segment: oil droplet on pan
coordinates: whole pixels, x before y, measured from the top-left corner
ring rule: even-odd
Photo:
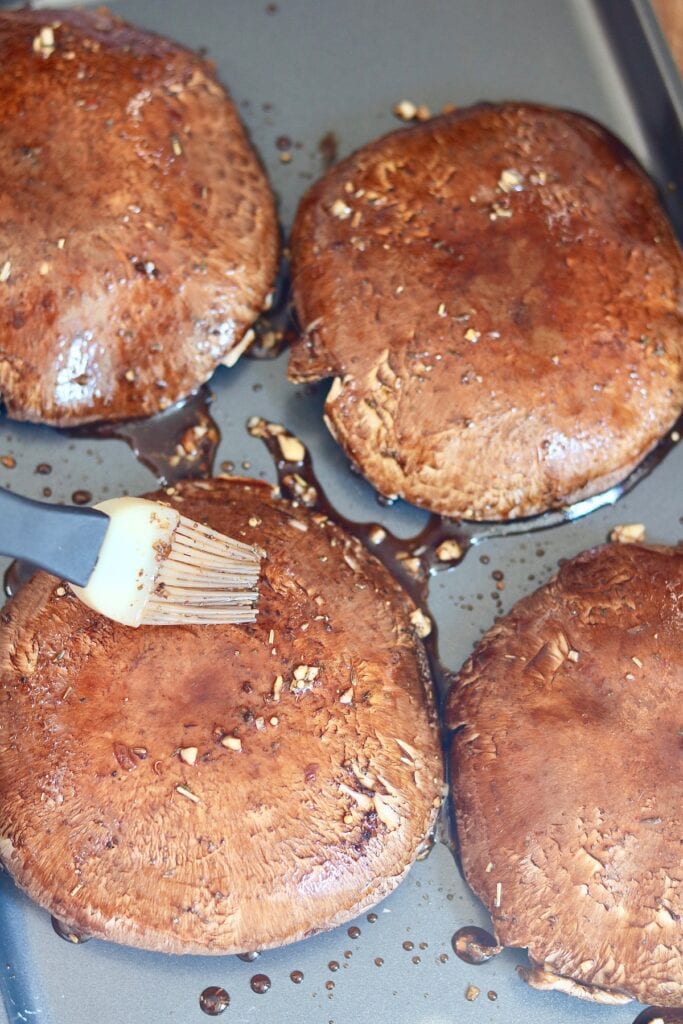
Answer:
[[[53,929],[59,937],[72,944],[82,944],[90,940],[91,937],[80,932],[57,919],[56,917],[52,916],[51,921]]]
[[[457,956],[466,963],[476,965],[484,963],[501,952],[502,947],[497,944],[495,938],[485,930],[475,926],[467,926],[458,930],[451,939],[453,949]]]
[[[202,1011],[208,1015],[215,1016],[222,1014],[228,1006],[230,1002],[230,997],[227,991],[221,987],[215,986],[209,986],[201,994],[199,998],[199,1004]]]
[[[253,991],[258,994],[265,994],[271,987],[271,980],[266,974],[256,974],[251,979],[250,984]]]

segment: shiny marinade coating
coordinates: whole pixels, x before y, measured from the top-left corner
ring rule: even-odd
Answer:
[[[234,362],[249,339],[248,328],[262,308],[273,278],[278,250],[273,195],[228,94],[217,81],[211,64],[172,42],[128,25],[103,11],[17,11],[0,13],[0,65],[3,69],[0,114],[0,395],[12,417],[63,425],[147,415],[170,406],[205,381],[220,361]]]
[[[298,210],[291,241],[294,296],[304,334],[291,351],[290,377],[296,381],[335,377],[326,405],[328,425],[348,454],[378,490],[450,516],[489,520],[527,515],[599,492],[624,478],[675,420],[683,403],[682,259],[653,185],[624,146],[601,126],[581,115],[537,105],[506,103],[466,108],[396,132],[363,147],[335,167],[306,193]]]
[[[441,752],[424,650],[409,619],[415,606],[379,562],[331,521],[273,497],[270,486],[261,482],[215,480],[178,484],[171,502],[185,515],[237,539],[265,547],[256,624],[242,626],[126,628],[91,612],[47,574],[37,574],[0,614],[0,857],[21,888],[76,930],[132,945],[172,952],[227,953],[281,945],[344,922],[389,894],[404,877],[433,825],[442,794]]]
[[[490,910],[498,940],[504,945],[528,947],[533,967],[527,978],[535,987],[560,989],[605,1003],[636,999],[664,1006],[683,1005],[683,860],[681,856],[683,791],[681,771],[683,686],[683,550],[617,543],[583,553],[563,565],[554,579],[518,604],[487,633],[457,677],[447,704],[447,725],[457,730],[452,745],[453,795],[463,867],[468,882]]]

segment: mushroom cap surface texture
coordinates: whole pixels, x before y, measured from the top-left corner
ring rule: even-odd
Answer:
[[[627,149],[603,127],[579,114],[538,105],[506,103],[465,108],[395,132],[367,145],[333,168],[305,194],[297,213],[291,241],[294,297],[303,333],[292,349],[289,372],[295,382],[335,377],[326,402],[327,425],[357,467],[380,492],[453,517],[477,520],[513,518],[537,513],[593,495],[624,479],[671,425],[683,407],[682,257],[653,185]]]
[[[251,338],[247,330],[264,305],[276,270],[278,236],[273,197],[264,172],[227,93],[217,80],[212,65],[178,44],[129,25],[104,10],[22,10],[0,13],[0,65],[3,69],[0,120],[0,394],[11,417],[61,426],[150,415],[177,402],[207,380],[222,360],[232,365]]]
[[[485,635],[456,679],[447,705],[447,725],[456,728],[452,748],[453,797],[465,877],[490,911],[499,942],[507,946],[528,947],[532,967],[526,978],[535,987],[556,988],[584,998],[613,1003],[634,998],[664,1006],[683,1006],[683,778],[681,774],[683,685],[683,549],[614,544],[585,552],[564,564],[550,582],[520,602]]]
[[[343,923],[383,898],[398,885],[430,834],[442,796],[442,761],[424,649],[409,623],[414,604],[375,558],[331,521],[273,497],[269,484],[222,479],[178,484],[176,496],[152,495],[224,534],[265,547],[257,623],[246,626],[125,628],[90,611],[54,578],[38,572],[0,614],[0,858],[21,888],[73,929],[116,942],[176,953],[230,953],[282,945]]]

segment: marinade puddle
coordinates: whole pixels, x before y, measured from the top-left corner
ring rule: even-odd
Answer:
[[[152,472],[164,487],[184,479],[211,476],[217,449],[221,439],[220,431],[210,412],[213,396],[208,386],[204,385],[195,393],[166,411],[147,418],[89,424],[67,430],[69,436],[101,440],[116,439],[126,442],[138,460]]]
[[[195,393],[166,411],[150,418],[96,423],[68,429],[64,432],[69,436],[99,440],[117,439],[125,442],[138,460],[155,475],[161,486],[168,487],[184,479],[209,477],[213,475],[216,452],[221,439],[220,431],[210,412],[213,394],[205,384]],[[4,574],[4,594],[11,598],[34,572],[32,565],[13,560]],[[77,504],[84,504],[92,497],[87,491],[77,492],[71,498]],[[78,500],[81,494],[86,500]]]

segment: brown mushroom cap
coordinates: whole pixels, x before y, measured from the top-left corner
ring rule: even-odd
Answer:
[[[463,109],[399,131],[367,145],[336,166],[304,195],[292,234],[294,295],[304,335],[293,347],[289,373],[296,382],[335,376],[325,407],[329,427],[350,457],[378,490],[452,517],[495,519],[532,514],[594,494],[623,479],[674,421],[683,403],[683,329],[680,302],[683,259],[652,184],[623,145],[595,122],[576,114],[536,105],[507,103]]]
[[[152,414],[180,400],[206,380],[220,362],[237,360],[248,328],[261,309],[275,273],[278,241],[273,199],[264,173],[227,94],[216,80],[212,65],[172,42],[128,25],[105,11],[25,10],[0,13],[0,65],[4,71],[0,101],[0,343],[0,394],[12,417],[61,425]]]
[[[431,829],[441,797],[442,764],[424,652],[410,625],[413,604],[377,560],[332,522],[274,498],[264,482],[221,480],[180,484],[172,502],[187,516],[266,549],[257,623],[249,626],[125,628],[93,613],[48,575],[39,572],[4,609],[0,629],[0,857],[20,887],[74,929],[114,941],[168,952],[223,953],[279,946],[341,923],[382,899],[400,883]]]
[[[452,740],[453,795],[465,878],[490,910],[499,942],[527,948],[534,967],[527,980],[538,987],[553,987],[606,1003],[632,998],[669,1006],[683,1005],[683,777],[681,773],[683,710],[683,550],[617,544],[589,551],[564,564],[553,581],[520,602],[488,632],[463,668],[448,698],[447,725],[460,729]]]

